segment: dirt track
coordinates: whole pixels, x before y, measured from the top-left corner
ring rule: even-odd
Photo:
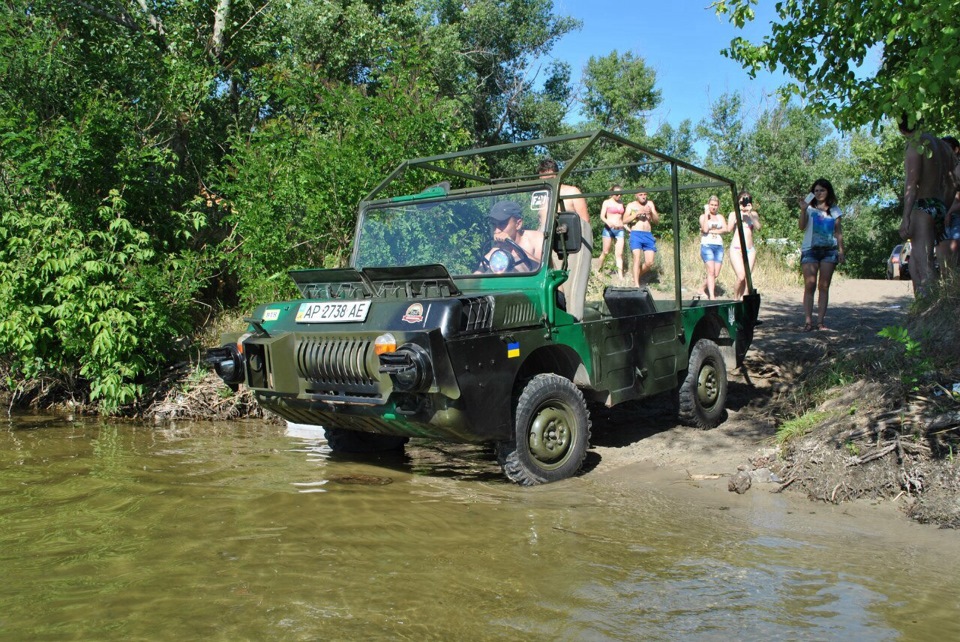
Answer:
[[[831,330],[803,333],[802,290],[798,288],[773,293],[763,292],[759,325],[746,360],[747,374],[730,373],[729,418],[717,429],[705,431],[675,425],[668,405],[643,403],[626,404],[613,409],[593,408],[593,450],[586,464],[600,472],[638,462],[648,462],[669,471],[699,479],[709,479],[719,475],[717,484],[726,487],[726,478],[736,472],[738,465],[746,463],[773,446],[783,395],[789,395],[796,371],[827,356],[881,341],[876,333],[888,325],[904,325],[907,310],[913,298],[910,282],[875,280],[836,280],[833,285],[826,321]]]

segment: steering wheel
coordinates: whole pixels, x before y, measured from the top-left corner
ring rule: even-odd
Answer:
[[[533,271],[540,265],[530,257],[519,244],[509,239],[486,241],[481,251],[480,267],[483,272],[504,273],[513,271],[518,264],[526,266],[527,271]]]

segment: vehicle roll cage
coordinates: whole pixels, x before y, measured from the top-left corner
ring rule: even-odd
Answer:
[[[736,216],[745,266],[749,266],[735,182],[720,175],[682,160],[636,143],[606,130],[591,131],[498,145],[406,160],[399,165],[367,195],[363,203],[370,204],[411,199],[409,194],[389,192],[399,189],[410,182],[402,180],[409,172],[422,172],[416,178],[419,185],[434,185],[433,190],[457,191],[500,190],[508,183],[519,185],[536,183],[552,185],[548,227],[557,211],[557,188],[564,183],[578,184],[576,177],[598,173],[611,177],[624,172],[636,171],[638,185],[659,170],[669,171],[669,185],[642,187],[650,194],[666,192],[670,193],[671,219],[674,240],[678,245],[680,236],[680,192],[713,188],[729,189]],[[505,164],[497,161],[497,155],[516,157],[520,150],[529,150],[529,165],[533,167],[541,158],[552,157],[558,162],[559,170],[555,176],[547,178],[535,173],[503,173]],[[623,189],[583,192],[583,198],[609,197],[614,194],[633,194],[638,190]],[[681,170],[699,179],[695,182],[680,182]],[[618,159],[638,158],[634,161],[597,163],[591,161],[611,158]],[[747,292],[754,292],[751,272],[746,269]],[[680,274],[680,254],[677,250],[674,255],[676,273]],[[677,278],[676,293],[680,299],[680,282]]]

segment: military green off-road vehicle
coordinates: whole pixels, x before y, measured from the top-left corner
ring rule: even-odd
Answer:
[[[588,402],[612,405],[674,390],[679,421],[709,429],[724,420],[728,370],[740,364],[751,342],[761,300],[749,278],[744,300],[705,300],[685,293],[680,276],[680,239],[700,232],[696,223],[709,193],[727,189],[735,201],[733,182],[601,130],[405,161],[360,204],[350,268],[291,271],[302,298],[258,306],[243,333],[223,335],[223,345],[207,355],[226,384],[249,386],[261,404],[291,422],[323,427],[330,447],[338,453],[398,449],[411,437],[495,445],[498,460],[508,479],[527,485],[556,481],[578,473],[591,442]],[[610,185],[621,185],[625,203],[641,190],[654,198],[663,219],[654,231],[662,244],[673,242],[673,279],[669,287],[608,287],[594,300],[578,300],[575,269],[590,270],[590,239],[557,191],[562,184],[604,185],[603,191],[582,190],[596,219],[600,201],[611,196]],[[510,201],[497,209],[513,212],[528,235],[525,244],[493,239],[502,226],[489,217],[496,204]],[[537,160],[548,154],[561,161],[559,173],[536,173]],[[538,228],[547,230],[538,252],[529,250]],[[703,267],[687,278],[699,282]]]

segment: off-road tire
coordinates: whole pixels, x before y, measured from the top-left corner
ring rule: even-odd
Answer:
[[[695,345],[690,355],[688,368],[678,391],[678,417],[681,423],[703,429],[711,429],[722,423],[726,415],[727,380],[726,365],[718,345],[711,340],[701,339]]]
[[[558,481],[573,476],[580,470],[589,447],[591,425],[588,410],[582,393],[569,379],[553,374],[540,374],[531,379],[524,387],[518,399],[514,416],[514,440],[497,443],[497,458],[506,476],[517,484],[528,486]]]
[[[328,445],[334,453],[341,453],[364,454],[395,451],[401,451],[410,438],[396,436],[362,432],[339,428],[325,428],[324,431]]]

